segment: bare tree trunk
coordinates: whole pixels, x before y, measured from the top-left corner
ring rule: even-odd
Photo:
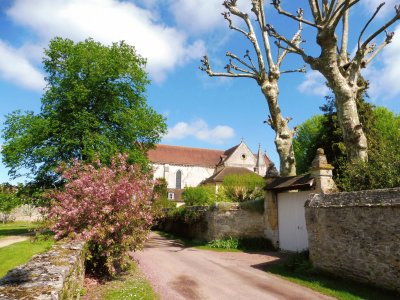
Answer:
[[[275,132],[275,144],[280,160],[280,172],[281,176],[296,176],[296,164],[292,141],[293,141],[294,132],[288,126],[289,118],[287,119],[283,118],[278,103],[278,96],[279,92],[277,80],[269,80],[263,82],[261,85],[261,89],[266,99],[271,114],[267,122]]]
[[[359,121],[359,117],[357,108],[356,103],[357,97],[357,93],[347,94],[347,95],[342,93],[338,90],[333,90],[336,97],[336,103],[338,119],[343,133],[343,138],[346,146],[347,156],[350,161],[361,160],[368,161],[367,146],[367,139],[364,133],[362,125]]]
[[[312,68],[319,71],[327,80],[329,86],[335,95],[338,120],[343,133],[343,138],[346,148],[347,156],[350,161],[359,160],[368,161],[367,146],[367,140],[363,130],[362,124],[360,124],[356,100],[360,92],[364,89],[364,85],[359,86],[358,81],[363,81],[359,73],[355,74],[355,83],[351,85],[349,75],[346,71],[340,64],[340,57],[338,58],[336,47],[337,44],[336,35],[332,32],[323,31],[318,33],[317,42],[322,50],[318,62],[315,61],[310,64]]]

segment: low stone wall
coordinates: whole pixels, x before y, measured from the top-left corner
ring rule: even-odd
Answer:
[[[306,219],[309,238],[309,245],[310,257],[315,267],[333,274],[400,292],[400,188],[391,189],[367,191],[326,195],[314,195],[306,205]]]
[[[260,213],[248,210],[235,208],[223,209],[214,209],[210,210],[202,208],[189,208],[196,212],[198,218],[193,221],[185,220],[182,218],[168,218],[159,224],[160,229],[180,235],[185,237],[202,239],[207,241],[229,237],[244,238],[249,238],[264,237],[264,218],[262,213]]]
[[[85,248],[83,242],[69,241],[60,242],[53,246],[51,250],[42,254],[36,255],[26,264],[18,267],[8,272],[6,276],[0,279],[0,299],[9,300],[32,299],[49,300],[68,299],[79,299],[83,283],[84,274]]]

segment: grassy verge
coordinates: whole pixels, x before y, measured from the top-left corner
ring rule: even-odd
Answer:
[[[34,223],[28,222],[10,222],[12,223],[8,223],[4,224],[0,223],[0,239],[9,236],[15,235],[26,234],[31,232],[38,226]]]
[[[399,299],[398,296],[386,291],[363,284],[357,283],[350,280],[346,280],[329,276],[313,269],[311,263],[308,261],[307,254],[296,254],[284,262],[280,262],[266,267],[266,271],[272,273],[292,282],[309,288],[326,295],[345,300],[371,299],[378,299],[382,300],[391,299]]]
[[[84,299],[92,299],[115,300],[134,300],[138,299],[143,300],[149,300],[160,299],[158,295],[154,291],[150,284],[143,275],[139,271],[135,262],[132,262],[130,269],[126,272],[112,280],[108,281],[99,287],[92,291],[87,291],[84,295]]]
[[[50,235],[42,235],[34,241],[29,240],[17,243],[1,248],[0,249],[0,277],[2,277],[10,270],[19,265],[26,263],[33,255],[44,252],[49,250],[54,241]]]

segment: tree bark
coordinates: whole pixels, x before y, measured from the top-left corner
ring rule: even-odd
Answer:
[[[311,68],[318,71],[326,78],[328,85],[332,90],[335,96],[338,120],[342,130],[344,142],[346,147],[347,155],[350,161],[361,160],[368,161],[367,146],[367,140],[363,130],[362,124],[360,124],[357,106],[357,98],[361,92],[365,89],[365,85],[359,86],[358,81],[363,81],[359,73],[355,73],[355,78],[350,78],[348,73],[341,65],[341,61],[338,57],[336,50],[337,41],[334,32],[324,31],[320,31],[317,38],[317,42],[322,49],[320,57],[312,61],[305,61],[310,64]]]
[[[270,79],[260,83],[261,90],[266,99],[270,112],[270,116],[268,123],[276,133],[274,142],[280,159],[280,176],[296,176],[296,164],[292,140],[293,142],[294,131],[290,130],[288,125],[289,119],[283,118],[278,103],[279,88],[277,80]]]

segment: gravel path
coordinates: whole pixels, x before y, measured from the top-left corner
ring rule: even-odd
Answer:
[[[10,236],[0,239],[0,248],[8,246],[12,244],[24,241],[29,239],[31,237],[27,236],[23,236],[19,235],[20,236]]]
[[[131,254],[137,260],[140,269],[150,281],[163,300],[194,299],[244,299],[248,300],[257,299],[333,299],[306,288],[284,280],[258,269],[260,265],[279,259],[276,255],[258,254],[252,254],[237,252],[217,252],[184,247],[176,241],[166,239],[153,232],[143,251]]]

